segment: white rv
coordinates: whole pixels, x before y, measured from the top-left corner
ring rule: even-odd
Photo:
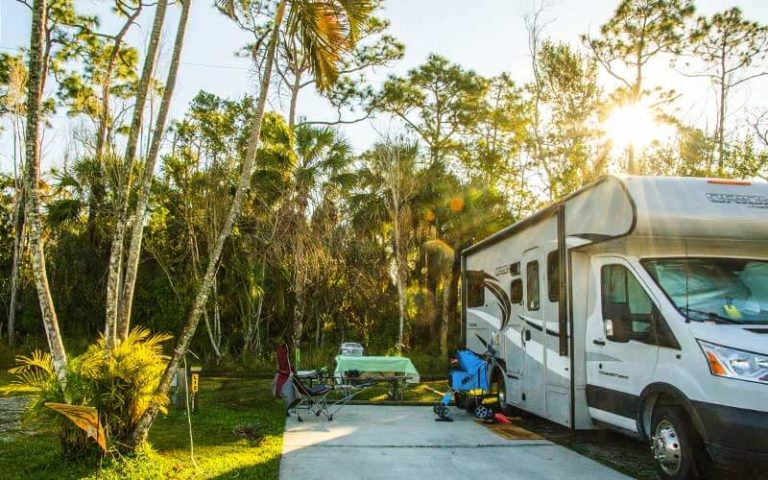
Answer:
[[[609,176],[462,251],[463,299],[462,303],[463,343],[471,350],[484,351],[483,342],[494,341],[499,367],[488,374],[502,407],[513,406],[575,429],[610,427],[649,441],[662,478],[697,478],[713,461],[722,466],[755,468],[754,472],[768,478],[768,249],[768,187],[767,183],[710,179]]]

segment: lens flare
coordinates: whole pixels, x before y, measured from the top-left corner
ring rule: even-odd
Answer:
[[[619,148],[627,148],[631,146],[637,148],[643,148],[649,146],[655,141],[665,139],[671,135],[669,128],[659,123],[650,109],[640,104],[632,104],[619,107],[613,110],[603,124],[603,129],[614,145]]]

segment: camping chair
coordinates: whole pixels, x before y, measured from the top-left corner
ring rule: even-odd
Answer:
[[[276,356],[278,364],[278,370],[274,380],[273,392],[277,397],[282,398],[285,405],[286,416],[290,416],[290,411],[295,411],[299,421],[303,421],[298,411],[305,410],[318,416],[323,415],[331,422],[335,413],[365,389],[376,383],[372,381],[354,385],[342,385],[331,383],[325,383],[307,386],[302,380],[315,379],[322,381],[322,376],[319,371],[301,371],[297,372],[291,364],[287,346],[283,344],[276,347]],[[343,396],[330,404],[327,398],[332,391],[343,391]]]
[[[308,386],[302,382],[302,376],[291,374],[282,387],[281,396],[286,406],[286,416],[290,416],[291,411],[296,413],[298,422],[304,421],[298,411],[304,410],[317,416],[324,415],[328,421],[333,421],[334,415],[352,400],[356,396],[366,389],[374,385],[376,381],[370,381],[354,385],[322,384]],[[342,397],[332,402],[328,401],[328,396],[335,391],[342,391]]]

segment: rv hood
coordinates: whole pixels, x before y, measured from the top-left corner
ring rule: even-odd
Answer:
[[[763,324],[747,325],[742,324],[738,325],[730,325],[699,322],[691,322],[689,325],[690,330],[696,339],[734,349],[742,350],[764,355],[768,355],[768,325]]]

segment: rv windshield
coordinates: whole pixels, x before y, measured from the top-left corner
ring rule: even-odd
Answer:
[[[681,313],[692,321],[712,321],[718,323],[768,323],[768,262],[764,261],[729,258],[675,258],[643,260],[643,265]]]

